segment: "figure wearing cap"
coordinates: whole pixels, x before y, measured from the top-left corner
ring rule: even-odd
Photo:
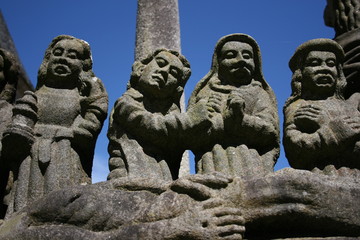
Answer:
[[[290,61],[289,65],[293,73],[291,85],[292,87],[292,94],[285,104],[284,111],[285,118],[284,125],[284,141],[285,152],[291,166],[295,168],[311,170],[315,168],[323,169],[329,165],[333,165],[337,168],[343,167],[360,168],[359,153],[360,127],[359,98],[359,94],[354,94],[347,100],[344,99],[344,93],[346,86],[346,82],[342,68],[342,64],[344,57],[344,53],[341,47],[335,41],[328,39],[313,39],[299,46]]]

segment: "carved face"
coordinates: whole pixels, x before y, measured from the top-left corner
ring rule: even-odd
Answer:
[[[152,59],[151,62],[146,65],[140,77],[138,84],[139,91],[140,91],[145,95],[161,99],[167,98],[173,95],[175,90],[179,86],[183,73],[183,65],[181,61],[174,55],[168,52],[162,51]]]
[[[46,81],[46,85],[50,85],[54,87],[58,87],[60,83],[60,85],[74,84],[78,78],[79,74],[82,70],[83,64],[82,57],[84,53],[84,49],[81,43],[75,40],[68,39],[64,39],[56,43],[56,45],[54,46],[49,59],[47,71],[48,75],[48,81]]]
[[[337,67],[336,57],[334,53],[330,52],[322,51],[311,51],[306,58],[304,67],[302,71],[302,91],[306,92],[310,92],[319,96],[320,97],[325,93],[327,97],[329,94],[333,95],[335,91],[336,85],[336,79],[338,74]]]
[[[230,84],[236,86],[249,84],[252,80],[255,67],[253,48],[248,44],[243,42],[233,41],[225,43],[221,50],[218,58],[219,64],[219,72],[218,74],[220,79],[223,83]]]
[[[5,81],[4,68],[4,60],[2,56],[0,54],[0,85],[3,85]]]

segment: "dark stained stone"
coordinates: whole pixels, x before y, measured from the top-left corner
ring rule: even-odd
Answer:
[[[3,134],[7,128],[11,121],[12,115],[12,111],[13,105],[15,98],[19,75],[19,66],[16,60],[15,56],[6,50],[0,48],[0,117],[0,141],[1,141]],[[9,181],[9,176],[11,176],[10,169],[10,162],[4,160],[1,156],[2,145],[0,142],[0,219],[4,217],[6,209],[7,203],[7,199],[3,198],[9,193],[12,183],[11,178]]]
[[[359,30],[360,24],[360,0],[327,0],[327,5],[324,14],[325,25],[335,28],[335,36],[334,40],[341,45],[345,53],[343,68],[348,87],[345,91],[345,98],[349,98],[353,93],[360,92],[360,28]]]

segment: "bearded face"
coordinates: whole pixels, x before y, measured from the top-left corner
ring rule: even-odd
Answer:
[[[218,74],[220,79],[224,84],[228,84],[236,86],[245,85],[249,84],[252,80],[255,68],[254,55],[253,48],[248,44],[243,42],[233,41],[225,43],[220,52],[219,59],[219,70]]]

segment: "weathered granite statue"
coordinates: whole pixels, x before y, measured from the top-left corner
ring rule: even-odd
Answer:
[[[165,180],[161,177],[151,177],[139,179],[138,173],[134,173],[134,177],[114,177],[108,181],[90,185],[71,186],[50,192],[11,215],[0,227],[0,240],[25,239],[193,239],[339,239],[353,239],[360,236],[360,210],[358,202],[360,198],[360,171],[352,171],[348,168],[340,168],[337,175],[287,168],[279,171],[266,174],[241,175],[241,177],[229,178],[215,171],[211,174],[196,174],[180,178],[174,181]],[[221,129],[215,124],[227,121],[219,112],[212,111],[209,117],[208,112],[218,105],[214,100],[205,98],[192,106],[186,114],[174,113],[169,114],[147,115],[154,118],[134,118],[139,123],[145,120],[158,121],[163,120],[166,124],[172,123],[171,119],[179,119],[180,124],[187,118],[193,124],[198,115],[198,125],[180,125],[195,127],[190,131],[201,129],[195,136],[199,137],[195,143],[190,143],[197,147],[203,135],[213,136],[214,131]],[[40,102],[40,95],[27,93],[15,112],[13,123],[30,123],[39,124],[28,118],[35,112],[39,112],[36,101]],[[330,42],[336,50],[324,53],[334,54],[337,67],[338,45]],[[115,111],[126,110],[136,113],[132,108],[114,108],[112,122],[115,123]],[[173,56],[171,52],[162,50],[155,56]],[[14,124],[9,128],[20,133],[25,129]],[[144,108],[146,101],[138,101],[139,110]],[[124,136],[125,126],[117,122],[122,127],[119,136]],[[170,124],[176,131],[183,129]],[[155,139],[152,146],[156,146],[158,140]],[[21,119],[21,112],[27,112]],[[116,150],[122,153],[123,147]],[[266,90],[259,86],[260,92]],[[196,107],[202,111],[195,112]],[[17,139],[21,141],[21,133]],[[125,136],[131,136],[128,131]],[[151,138],[145,134],[145,139]],[[150,71],[153,67],[142,72]],[[6,137],[19,135],[11,134]],[[157,134],[159,138],[165,136]],[[143,113],[152,113],[144,110]],[[356,126],[350,121],[351,126]],[[37,141],[36,135],[33,140]]]
[[[13,104],[15,99],[17,83],[18,81],[19,68],[15,58],[11,53],[5,50],[0,48],[0,117],[0,141],[4,132],[11,121]],[[9,166],[1,157],[1,152],[2,146],[0,142],[0,219],[4,217],[5,212],[7,204],[3,202],[4,198],[6,194],[6,186],[8,185],[8,181],[10,170]]]
[[[346,85],[346,81],[342,69],[342,64],[344,57],[344,53],[341,47],[335,41],[328,39],[313,39],[299,46],[289,63],[290,67],[293,72],[292,83],[292,95],[287,101],[284,108],[285,121],[284,126],[284,144],[286,155],[292,167],[297,168],[311,170],[315,168],[323,169],[329,165],[333,165],[337,168],[344,167],[356,168],[360,169],[360,111],[359,113],[360,94],[355,93],[348,100],[344,100],[344,92]]]
[[[52,192],[43,198],[14,215],[12,219],[0,226],[0,239],[60,239],[177,239],[242,239],[245,230],[244,225],[244,220],[239,209],[233,207],[231,203],[221,198],[218,193],[226,188],[232,180],[225,177],[213,175],[193,175],[171,182],[166,182],[162,180],[151,178],[146,181],[139,181],[129,178],[122,178],[91,185],[74,187]]]
[[[341,45],[345,53],[343,69],[347,82],[348,86],[345,91],[345,98],[349,98],[354,92],[360,92],[360,10],[359,12],[360,4],[360,0],[327,0],[327,4],[324,15],[325,24],[335,29],[335,36],[334,40]]]
[[[65,239],[171,239],[242,239],[242,235],[246,239],[353,239],[360,236],[360,210],[358,203],[360,196],[360,175],[329,176],[308,171],[287,168],[262,177],[228,179],[220,176],[203,174],[191,175],[172,182],[167,182],[157,179],[149,179],[143,182],[136,179],[122,178],[85,186],[75,186],[51,192],[13,215],[0,226],[0,240],[30,239],[50,240]]]
[[[221,38],[216,45],[213,57],[211,70],[197,85],[189,101],[189,110],[205,99],[211,115],[213,125],[205,138],[201,140],[201,145],[192,147],[195,157],[198,173],[208,173],[216,171],[235,176],[245,176],[264,175],[271,172],[279,154],[279,128],[276,99],[272,90],[262,75],[260,50],[255,40],[246,34],[233,34]]]
[[[35,200],[52,191],[68,186],[90,184],[93,155],[96,140],[107,114],[107,94],[100,79],[95,76],[92,70],[92,58],[89,44],[82,40],[66,35],[62,35],[53,39],[47,50],[38,74],[38,82],[35,93],[27,92],[24,97],[16,103],[12,122],[3,139],[3,147],[6,151],[5,160],[11,160],[14,173],[15,184],[12,194],[12,202],[9,206],[8,213],[16,212]],[[13,148],[19,145],[20,141],[22,148]],[[22,149],[15,152],[14,149]]]
[[[165,180],[177,179],[182,155],[187,145],[196,140],[196,131],[201,131],[205,127],[210,125],[205,104],[200,105],[187,113],[180,113],[180,98],[186,82],[190,75],[190,66],[187,60],[176,51],[159,49],[146,58],[133,64],[133,71],[128,85],[128,89],[122,97],[118,99],[111,114],[108,135],[110,141],[108,149],[110,156],[109,164],[110,172],[109,179],[122,177],[139,178],[157,178]]]

